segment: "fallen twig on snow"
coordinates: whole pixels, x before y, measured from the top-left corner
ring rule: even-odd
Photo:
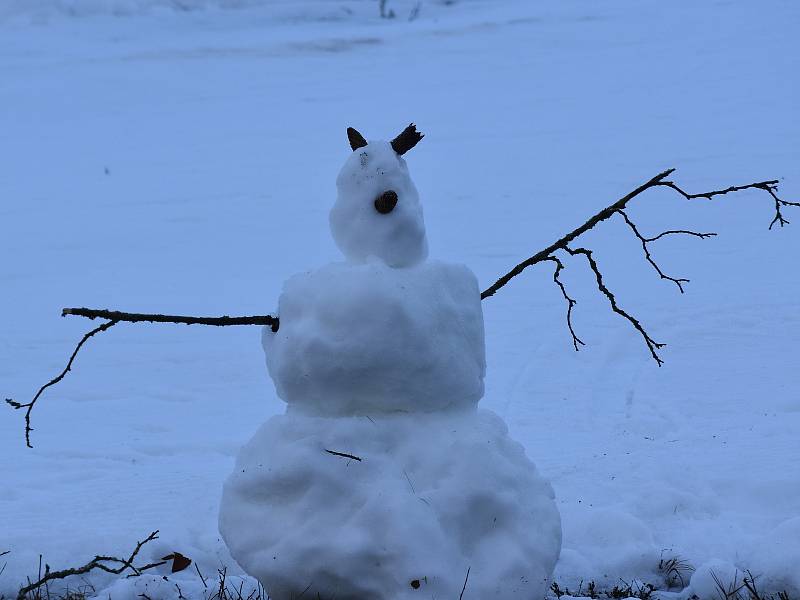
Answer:
[[[134,566],[133,562],[144,545],[158,538],[158,529],[143,540],[137,543],[135,548],[127,559],[110,556],[96,556],[90,561],[81,567],[65,569],[58,571],[51,571],[49,565],[45,565],[45,572],[38,580],[20,589],[17,596],[17,600],[26,600],[28,594],[40,588],[53,580],[64,579],[71,576],[85,574],[96,569],[113,574],[120,574],[127,569],[132,570],[134,575],[140,575],[143,571],[165,563],[156,563],[139,567]],[[111,567],[110,564],[118,564],[118,567]]]

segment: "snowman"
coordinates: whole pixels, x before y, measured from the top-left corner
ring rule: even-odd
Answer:
[[[329,216],[333,238],[347,260],[289,278],[279,299],[280,328],[264,330],[263,342],[268,370],[288,410],[268,420],[242,449],[223,490],[219,529],[234,558],[246,572],[258,579],[273,600],[305,597],[326,600],[400,600],[420,598],[528,599],[544,597],[561,545],[561,525],[552,490],[495,413],[476,407],[484,392],[485,352],[480,290],[475,276],[467,267],[427,259],[428,249],[421,204],[403,156],[424,137],[411,125],[392,141],[367,141],[354,128],[347,129],[352,151],[337,179],[338,196]]]

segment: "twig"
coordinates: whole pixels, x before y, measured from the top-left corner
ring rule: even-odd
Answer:
[[[134,567],[133,562],[141,549],[145,544],[158,538],[158,529],[145,539],[137,543],[133,551],[127,559],[108,556],[97,556],[83,566],[56,571],[50,571],[49,565],[45,565],[45,573],[38,580],[20,589],[17,596],[17,600],[25,600],[27,594],[54,580],[66,578],[70,576],[84,574],[97,569],[113,574],[120,574],[127,569],[131,569],[137,575],[149,567]],[[117,564],[121,566],[112,567],[105,563]]]
[[[661,238],[668,235],[683,234],[698,237],[702,239],[718,235],[715,233],[700,233],[688,230],[667,230],[653,237],[645,238],[645,242],[651,242],[656,241]]]
[[[630,322],[641,335],[645,341],[650,351],[652,356],[659,366],[663,365],[663,361],[655,351],[665,346],[666,344],[655,342],[647,333],[639,321],[621,308],[619,306],[614,295],[605,285],[599,268],[592,255],[592,251],[585,248],[572,249],[567,246],[566,251],[573,256],[580,254],[585,256],[591,269],[595,276],[598,288],[609,301],[613,312],[617,313]]]
[[[309,583],[306,587],[300,594],[297,598],[298,600],[304,596],[307,591],[311,588],[313,584],[311,583]]]
[[[653,267],[662,279],[668,280],[674,282],[681,293],[684,293],[683,283],[688,283],[690,279],[680,278],[676,278],[666,275],[652,257],[650,253],[648,244],[659,239],[667,234],[676,234],[681,233],[695,236],[704,239],[718,235],[715,233],[702,233],[684,230],[671,230],[650,238],[644,237],[624,210],[621,209],[617,211],[622,217],[635,236],[640,240],[646,259]]]
[[[71,315],[85,317],[91,319],[100,318],[134,323],[141,322],[187,324],[186,325],[198,324],[212,326],[263,325],[272,327],[273,332],[277,332],[279,328],[279,319],[270,315],[258,316],[246,316],[232,317],[228,316],[214,317],[201,317],[157,314],[131,313],[117,311],[83,308],[63,308],[62,317]]]
[[[662,181],[658,185],[671,188],[689,200],[700,198],[705,198],[710,200],[715,196],[750,189],[759,189],[767,192],[774,199],[776,213],[768,228],[771,230],[775,223],[779,223],[782,227],[790,222],[783,217],[781,210],[781,206],[791,206],[800,207],[800,203],[787,201],[780,199],[777,194],[779,180],[770,180],[768,181],[757,182],[740,186],[731,186],[722,190],[692,194],[687,193],[672,181]]]
[[[468,567],[465,578],[463,586],[461,592],[459,596],[459,600],[462,600],[467,584],[469,577],[471,567]]]
[[[140,572],[152,569],[153,568],[167,564],[167,560],[162,560],[155,562],[146,564],[146,565],[137,568],[137,570],[132,573],[127,575],[127,578],[136,577],[140,576]]]
[[[403,472],[411,489],[413,494],[416,495],[416,492],[413,484],[406,470],[404,469],[403,468]]]
[[[545,259],[556,263],[556,268],[553,274],[553,280],[560,290],[568,305],[566,318],[569,331],[572,337],[573,344],[576,351],[580,350],[578,345],[586,345],[583,341],[576,336],[571,319],[572,315],[572,310],[576,303],[578,302],[569,296],[563,283],[559,277],[561,271],[563,270],[564,266],[561,260],[553,255]]]
[[[325,449],[325,452],[333,455],[346,458],[355,460],[361,462],[362,458],[359,457],[352,454],[346,453]]]
[[[204,590],[208,588],[206,579],[200,571],[196,561],[194,565],[199,576],[204,586]]]
[[[73,363],[80,349],[87,340],[96,334],[105,331],[118,323],[118,320],[110,320],[85,334],[74,350],[64,370],[57,376],[41,387],[31,401],[23,404],[8,398],[4,400],[15,409],[19,409],[26,408],[25,419],[25,434],[26,444],[28,448],[33,448],[30,441],[31,423],[31,413],[36,403],[45,389],[60,382],[71,369]]]

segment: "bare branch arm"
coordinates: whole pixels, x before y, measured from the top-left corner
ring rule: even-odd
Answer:
[[[800,202],[783,201],[777,194],[779,180],[770,180],[694,194],[690,194],[667,178],[675,169],[669,169],[659,174],[594,215],[582,225],[515,266],[480,294],[482,300],[490,297],[529,267],[544,261],[557,262],[554,279],[568,303],[567,325],[573,338],[574,349],[584,343],[575,336],[571,321],[571,312],[576,302],[567,293],[565,287],[558,277],[564,266],[554,253],[562,251],[573,256],[577,254],[584,255],[597,280],[598,288],[609,300],[613,311],[626,318],[643,337],[653,358],[660,366],[663,362],[655,351],[663,346],[652,339],[637,320],[619,307],[614,296],[604,284],[602,276],[590,250],[583,248],[572,250],[568,244],[615,214],[621,215],[629,229],[640,242],[646,259],[662,279],[674,282],[680,292],[684,292],[683,284],[688,283],[689,279],[672,277],[664,273],[651,254],[649,244],[669,235],[683,234],[704,239],[717,235],[713,233],[703,233],[687,230],[668,230],[651,237],[645,237],[634,222],[625,211],[628,204],[646,190],[657,187],[668,187],[690,201],[699,198],[711,199],[715,197],[750,189],[766,191],[774,201],[775,215],[769,228],[778,223],[782,226],[789,223],[782,215],[781,209],[789,206],[800,207]]]
[[[79,316],[91,319],[101,318],[119,322],[120,321],[135,323],[142,322],[184,324],[188,325],[197,324],[213,326],[263,325],[271,327],[274,333],[279,330],[279,319],[270,315],[258,316],[248,316],[232,317],[228,316],[214,317],[202,317],[156,314],[134,313],[97,309],[80,308],[64,308],[61,316]]]
[[[600,223],[614,215],[617,211],[624,208],[634,198],[648,189],[655,186],[676,169],[669,169],[657,175],[647,182],[621,198],[613,204],[603,209],[588,220],[582,225],[524,261],[518,264],[507,273],[501,277],[492,285],[481,293],[482,300],[492,296],[503,287],[514,277],[520,274],[525,269],[545,260],[558,250],[566,251],[568,244]]]
[[[32,430],[31,421],[31,413],[37,401],[46,389],[60,382],[69,372],[78,353],[87,340],[97,334],[105,331],[120,322],[129,322],[133,323],[144,322],[185,324],[189,325],[196,324],[212,326],[260,325],[270,326],[273,332],[277,332],[279,328],[279,319],[270,315],[233,317],[228,316],[216,317],[202,317],[120,312],[100,309],[76,308],[63,308],[62,316],[74,315],[92,319],[99,318],[108,320],[84,335],[75,348],[64,370],[57,376],[41,387],[31,401],[27,403],[21,403],[9,398],[5,399],[6,403],[15,409],[26,409],[25,416],[25,437],[27,447],[32,448],[30,436]]]
[[[664,180],[676,170],[672,168],[659,174],[599,212],[582,225],[514,267],[507,273],[501,277],[481,294],[482,299],[490,297],[526,268],[547,259],[554,251],[561,250],[566,251],[566,246],[578,237],[626,207],[629,202],[648,189],[655,187],[667,187],[673,189],[687,199],[707,198],[750,189],[759,189],[768,192],[775,202],[776,215],[771,224],[770,229],[777,221],[782,225],[789,223],[783,217],[780,210],[781,206],[791,206],[800,207],[800,203],[782,200],[777,195],[777,188],[778,180],[771,180],[739,186],[731,186],[725,189],[693,194],[688,193],[671,181]],[[663,233],[649,241],[653,241],[664,235],[675,233],[686,233],[706,238],[709,234],[700,234],[692,232],[674,230]]]

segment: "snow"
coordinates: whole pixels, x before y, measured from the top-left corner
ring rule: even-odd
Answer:
[[[278,394],[293,409],[312,414],[370,415],[395,411],[426,412],[455,407],[474,407],[484,392],[485,358],[483,320],[478,283],[471,271],[464,266],[428,261],[414,267],[396,269],[375,261],[366,264],[334,263],[311,272],[295,275],[287,281],[279,301],[280,330],[276,333],[264,328],[263,341],[267,364]]]
[[[385,600],[424,597],[457,598],[469,569],[470,588],[475,597],[527,598],[543,596],[560,549],[561,527],[551,488],[538,474],[521,446],[508,438],[506,425],[490,411],[469,411],[325,418],[289,414],[272,417],[244,448],[226,485],[221,505],[220,529],[235,559],[247,571],[260,579],[271,596],[279,600],[297,597],[305,591],[313,596]],[[330,454],[327,450],[354,455],[361,460]]]
[[[417,191],[410,177],[405,160],[394,151],[388,142],[374,141],[352,153],[341,170],[336,180],[338,195],[330,214],[331,232],[339,248],[350,261],[361,262],[375,256],[392,267],[405,267],[417,264],[427,257],[428,247],[421,205]],[[376,209],[375,200],[387,191],[395,192],[398,202],[390,212],[383,214]]]
[[[702,600],[725,597],[729,594],[733,594],[740,588],[745,574],[738,570],[733,564],[721,559],[713,559],[700,566],[692,575],[687,595],[695,595]]]
[[[413,120],[427,136],[407,157],[423,200],[431,256],[468,265],[484,288],[509,268],[665,168],[678,167],[674,180],[694,192],[780,176],[782,198],[798,200],[797,172],[800,125],[796,117],[799,6],[793,2],[672,4],[651,1],[534,3],[498,0],[424,5],[417,20],[378,20],[374,2],[272,3],[234,10],[148,11],[134,16],[73,18],[50,10],[44,25],[19,14],[0,25],[0,128],[4,160],[0,176],[0,394],[23,401],[59,370],[90,323],[59,317],[61,307],[78,305],[185,314],[265,314],[274,309],[286,278],[341,258],[327,231],[337,169],[350,153],[343,133],[348,124],[376,137],[389,137]],[[573,312],[577,333],[588,345],[576,354],[564,324],[566,307],[546,264],[530,269],[484,303],[487,366],[483,407],[499,414],[554,489],[565,533],[557,575],[562,586],[605,571],[597,586],[610,586],[632,570],[640,581],[660,583],[656,556],[679,556],[696,567],[716,558],[769,578],[774,589],[797,587],[795,521],[800,513],[796,340],[800,338],[797,210],[785,209],[792,225],[767,231],[773,206],[758,190],[692,204],[658,189],[633,202],[630,213],[645,233],[684,227],[720,233],[716,239],[661,239],[652,251],[667,273],[692,279],[682,296],[643,262],[639,245],[615,218],[580,242],[594,250],[612,291],[664,347],[665,366],[656,367],[636,333],[608,309],[584,263],[566,258],[562,279],[578,302]],[[209,577],[222,566],[241,576],[216,529],[221,490],[239,449],[267,419],[285,409],[266,375],[257,329],[119,325],[86,344],[67,379],[45,394],[34,412],[33,451],[24,448],[20,413],[0,416],[0,548],[1,592],[10,595],[37,570],[39,554],[54,568],[76,565],[98,553],[123,554],[153,529],[160,529],[162,549],[182,551]],[[91,578],[98,591],[112,578]]]
[[[553,580],[574,591],[579,588],[581,582],[606,582],[612,573],[615,578],[614,583],[618,583],[620,579],[628,582],[649,571],[660,559],[652,534],[645,523],[628,512],[611,509],[601,509],[587,514],[579,514],[565,524],[565,534],[571,538],[578,537],[582,542],[580,548],[565,550],[561,555]]]
[[[427,248],[422,208],[404,160],[388,142],[359,140],[337,178],[338,197],[329,217],[333,237],[350,262],[332,264],[288,279],[278,303],[279,330],[263,327],[262,339],[269,371],[279,396],[287,402],[287,415],[272,417],[240,452],[220,503],[220,531],[237,564],[260,582],[271,598],[289,600],[308,593],[325,598],[368,598],[394,600],[424,596],[456,597],[471,573],[471,592],[482,597],[525,598],[545,596],[561,547],[561,524],[551,485],[541,478],[496,413],[474,411],[484,391],[485,351],[481,294],[476,277],[466,266],[426,260]]]
[[[765,532],[761,538],[752,547],[747,560],[748,569],[754,574],[759,574],[758,585],[760,589],[800,589],[800,571],[797,567],[800,562],[800,517],[794,517],[780,523],[772,529]]]
[[[290,0],[4,0],[0,6],[0,20],[28,23],[56,23],[65,19],[96,17],[168,16],[176,14],[202,13],[224,17],[227,12],[263,7],[262,15],[273,21],[277,21],[292,25],[302,22],[316,21],[320,22],[351,21],[355,18],[372,21],[379,15],[375,0],[304,0],[297,2]],[[388,11],[399,19],[415,18],[421,13],[422,5],[416,0],[391,0]],[[429,17],[438,14],[448,5],[448,0],[435,0],[426,3],[424,9]]]
[[[168,568],[160,567],[156,570],[144,572],[141,576],[133,578],[118,578],[102,591],[103,598],[112,598],[116,600],[138,600],[144,597],[157,598],[206,598],[218,592],[219,588],[219,575],[215,573],[204,573],[205,584],[194,569],[173,573]],[[241,593],[243,598],[251,597],[255,598],[263,591],[252,578],[246,576],[230,575],[225,574],[225,588],[228,593],[236,594]]]

